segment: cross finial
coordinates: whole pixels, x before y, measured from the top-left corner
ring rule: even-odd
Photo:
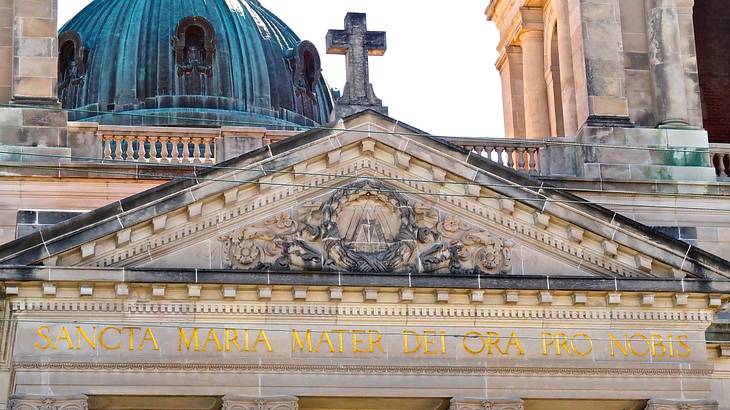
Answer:
[[[382,101],[376,97],[369,79],[369,73],[368,56],[383,56],[387,48],[386,39],[386,33],[381,31],[367,31],[366,14],[362,13],[347,13],[345,20],[345,30],[329,30],[326,38],[327,54],[335,54],[346,55],[347,73],[347,82],[343,90],[342,96],[337,100],[335,110],[337,119],[368,109],[372,109],[387,115],[389,110],[382,105]]]

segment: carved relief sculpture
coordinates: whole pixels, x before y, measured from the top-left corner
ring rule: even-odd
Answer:
[[[413,203],[390,187],[378,181],[362,180],[338,189],[325,202],[305,204],[297,209],[296,214],[284,213],[268,218],[260,223],[242,227],[219,237],[223,243],[225,267],[235,269],[298,271],[337,271],[383,273],[402,272],[437,273],[507,273],[511,271],[513,241],[499,238],[461,221],[457,217],[444,214],[429,206]]]
[[[64,100],[65,95],[69,93],[71,88],[83,83],[85,76],[88,49],[84,46],[80,36],[76,31],[70,30],[59,35],[59,57],[58,88],[61,100]]]

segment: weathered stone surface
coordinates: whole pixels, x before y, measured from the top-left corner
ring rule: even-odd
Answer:
[[[8,410],[88,410],[88,399],[86,395],[70,396],[49,396],[27,395],[12,395],[8,402]]]
[[[296,410],[299,408],[298,403],[298,398],[289,396],[273,397],[248,397],[242,396],[228,395],[223,397],[223,403],[222,410]]]
[[[347,13],[345,20],[345,30],[330,30],[327,34],[327,54],[339,54],[347,56],[347,82],[343,89],[342,95],[336,102],[335,113],[337,118],[343,118],[367,109],[371,109],[387,115],[388,111],[382,104],[381,100],[376,97],[369,79],[369,73],[368,56],[382,56],[387,49],[385,32],[373,32],[367,31],[366,15],[362,13]]]
[[[524,410],[523,400],[519,399],[482,399],[460,398],[453,398],[450,403],[449,410]]]

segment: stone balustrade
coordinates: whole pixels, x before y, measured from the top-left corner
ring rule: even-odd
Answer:
[[[718,178],[730,178],[730,144],[710,144],[710,158],[715,168]]]
[[[197,135],[188,133],[162,132],[117,132],[111,131],[100,131],[99,135],[102,143],[104,160],[147,162],[152,161],[174,163],[216,163],[214,140],[218,137],[212,133]]]
[[[546,146],[545,142],[520,139],[497,139],[475,138],[449,138],[448,141],[454,144],[475,152],[482,156],[502,165],[530,175],[539,175],[541,171],[541,166],[540,156],[541,150]]]

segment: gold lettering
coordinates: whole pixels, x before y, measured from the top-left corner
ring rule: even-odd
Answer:
[[[202,350],[203,352],[207,351],[208,344],[211,342],[214,342],[216,346],[217,351],[221,352],[223,349],[215,329],[211,328],[209,331],[203,344],[203,348]]]
[[[436,330],[424,330],[423,333],[423,341],[424,353],[427,354],[436,354],[438,353],[429,349],[429,345],[434,344],[435,344],[435,339],[432,337],[436,335]]]
[[[367,350],[361,349],[360,348],[360,344],[366,343],[364,339],[359,339],[357,335],[366,334],[366,331],[362,330],[352,330],[353,353],[367,353]]]
[[[92,336],[91,339],[81,326],[76,326],[77,334],[77,347],[76,345],[77,350],[81,350],[82,337],[90,347],[94,350],[96,350],[96,339],[97,335],[96,330],[97,330],[96,325],[92,327]]]
[[[37,335],[46,342],[44,346],[39,343],[35,341],[34,345],[37,349],[46,350],[51,346],[51,339],[49,335],[50,329],[48,326],[39,326],[37,330]]]
[[[260,343],[265,343],[268,352],[272,352],[272,348],[266,334],[265,330],[260,330],[254,342],[253,351],[254,352],[258,351],[257,350],[257,345]]]
[[[241,349],[238,343],[238,330],[226,328],[224,331],[225,335],[225,346],[226,352],[231,352],[230,347],[232,343],[240,353]],[[231,335],[232,332],[232,337]]]
[[[486,332],[487,337],[486,341],[487,347],[487,352],[490,356],[492,353],[492,347],[495,347],[501,355],[506,355],[509,353],[502,350],[499,345],[500,337],[499,333],[495,332]]]
[[[330,350],[330,353],[334,353],[335,349],[329,335],[327,331],[323,331],[320,335],[317,346],[316,347],[316,352],[320,351],[321,344],[326,341],[327,344]]]
[[[669,334],[671,335],[668,335],[668,346],[670,358],[675,356],[674,352],[673,339],[673,335]]]
[[[67,326],[62,326],[56,338],[53,348],[54,351],[57,350],[58,343],[62,340],[65,340],[67,344],[68,348],[68,350],[74,350],[75,348],[67,328],[65,327]]]
[[[125,327],[122,329],[129,330],[129,350],[131,351],[135,350],[135,340],[134,338],[136,329],[137,330],[141,330],[141,328],[137,327]]]
[[[343,353],[344,351],[344,342],[343,338],[345,333],[349,333],[349,331],[347,330],[342,330],[336,329],[332,332],[338,334],[338,344],[339,342],[338,349],[339,353]]]
[[[615,356],[615,352],[614,347],[616,347],[622,352],[624,356],[628,356],[628,346],[627,337],[628,336],[624,335],[624,344],[619,340],[611,333],[609,333],[610,347],[610,354],[612,357]]]
[[[631,353],[638,357],[642,357],[648,355],[651,350],[651,344],[647,338],[647,337],[640,333],[636,333],[629,338],[628,346]],[[634,346],[634,342],[637,338],[642,340],[645,344],[646,350],[640,353],[635,350]]]
[[[677,352],[677,356],[680,357],[685,358],[690,356],[691,354],[691,347],[685,342],[689,339],[687,335],[679,335],[677,338],[677,343],[682,350],[685,350],[683,351]]]
[[[120,337],[122,333],[122,329],[117,327],[103,327],[99,334],[99,343],[103,349],[108,350],[117,350],[121,348],[121,342],[117,342],[117,344],[112,345],[108,345],[105,340],[105,336],[108,331],[112,330],[117,332]]]
[[[524,351],[522,347],[518,337],[515,332],[511,332],[510,338],[507,344],[506,351],[508,353],[511,346],[515,346],[518,350],[520,356],[524,356]]]
[[[446,354],[446,343],[445,338],[446,332],[444,331],[440,331],[440,337],[441,349],[441,353],[442,355]]]
[[[566,334],[562,332],[555,334],[556,343],[555,348],[556,346],[556,355],[560,356],[562,351],[565,350],[568,354],[572,353],[568,346],[569,340]]]
[[[250,330],[246,329],[244,331],[244,350],[245,352],[249,352],[249,331]]]
[[[652,357],[665,356],[667,348],[664,344],[662,336],[660,334],[652,333],[651,336],[651,347]],[[657,347],[661,348],[661,353],[658,353]]]
[[[369,341],[369,353],[373,353],[374,351],[374,347],[377,346],[379,350],[383,353],[385,353],[385,351],[381,343],[382,338],[382,334],[379,331],[375,330],[370,330],[368,331]],[[378,338],[374,339],[374,337],[375,336]]]
[[[155,351],[159,351],[160,350],[158,344],[151,328],[147,327],[145,331],[142,339],[139,346],[139,351],[143,351],[144,346],[145,342],[151,342],[153,347],[154,352]]]
[[[178,351],[182,351],[183,344],[186,348],[186,350],[190,350],[191,344],[194,346],[194,351],[199,351],[199,342],[198,333],[199,329],[197,327],[192,330],[191,336],[192,337],[188,338],[184,328],[178,328],[179,332],[178,345]]]
[[[402,331],[403,337],[403,346],[404,350],[403,350],[405,354],[412,354],[418,352],[420,349],[422,344],[421,337],[418,333],[413,331],[404,330]],[[417,344],[415,348],[411,350],[409,340],[411,335],[416,338]]]
[[[548,347],[554,344],[554,339],[552,333],[543,332],[541,333],[542,349],[542,354],[545,356],[549,355],[548,354]]]
[[[292,329],[292,352],[296,352],[298,346],[300,351],[304,351],[305,347],[304,342],[301,338],[298,331],[296,329]],[[312,342],[311,337],[311,329],[307,329],[305,335],[306,343],[308,352],[312,352],[313,350]]]
[[[483,352],[485,348],[485,338],[479,332],[473,331],[465,333],[462,339],[463,347],[467,352],[473,355],[477,355]],[[468,342],[469,339],[476,339],[480,341],[481,345],[480,349],[473,349]]]
[[[585,333],[577,333],[572,336],[570,343],[570,347],[573,352],[579,356],[585,356],[591,353],[593,348],[592,339]],[[581,338],[588,343],[588,348],[584,351],[579,350],[575,345],[576,338]]]

